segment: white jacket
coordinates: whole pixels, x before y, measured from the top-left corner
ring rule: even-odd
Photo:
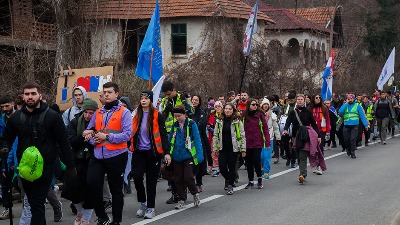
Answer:
[[[270,140],[281,140],[281,136],[278,123],[277,122],[277,115],[273,112],[270,110],[265,114],[268,114],[268,125],[270,137]]]

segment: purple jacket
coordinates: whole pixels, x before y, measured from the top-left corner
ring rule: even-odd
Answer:
[[[310,140],[309,142],[306,142],[303,150],[305,151],[309,151],[309,157],[310,165],[311,167],[320,166],[323,172],[327,169],[324,157],[318,143],[318,135],[315,130],[311,126],[307,126]]]
[[[121,143],[129,141],[132,133],[132,119],[130,111],[126,107],[123,112],[122,119],[122,132],[118,134],[114,134],[110,133],[109,138],[111,143]],[[94,149],[94,156],[98,159],[103,159],[112,158],[129,150],[127,148],[119,150],[115,150],[109,151],[104,145],[103,147]],[[100,109],[100,113],[104,114],[103,119],[103,124],[107,124],[113,113],[114,112],[122,107],[122,102],[121,104],[120,100],[118,106],[115,106],[108,111],[104,107]],[[88,125],[87,129],[91,129],[95,127],[96,116],[97,110]],[[90,144],[95,145],[94,138],[90,139]]]
[[[244,128],[246,140],[246,148],[262,148],[266,147],[269,148],[270,144],[270,137],[269,133],[268,124],[266,120],[264,115],[260,113],[257,113],[253,116],[249,116],[248,118],[244,119]],[[260,127],[260,119],[262,122],[262,126],[265,138],[265,147],[264,144],[264,138],[262,137],[262,133]]]

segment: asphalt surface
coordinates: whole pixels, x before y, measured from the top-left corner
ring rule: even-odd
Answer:
[[[243,189],[247,181],[247,176],[243,166],[239,171],[240,175],[238,186],[232,196],[227,196],[223,189],[224,181],[222,176],[215,178],[205,175],[203,191],[200,196],[202,203],[198,208],[193,207],[192,197],[189,196],[186,210],[174,210],[174,205],[168,205],[164,203],[170,196],[170,192],[166,192],[167,182],[163,180],[158,183],[156,210],[157,216],[151,220],[143,220],[135,216],[138,205],[132,181],[133,194],[126,195],[122,224],[183,224],[187,225],[230,224],[272,224],[336,225],[340,224],[365,225],[389,224],[400,210],[400,181],[399,177],[400,137],[398,136],[389,140],[387,145],[376,143],[367,147],[363,147],[356,151],[357,159],[352,159],[342,152],[339,147],[325,153],[328,170],[321,176],[312,173],[309,167],[307,180],[304,185],[299,185],[297,179],[299,171],[285,166],[284,159],[278,164],[271,164],[271,179],[264,181],[264,189],[255,189],[247,190]],[[53,212],[50,204],[46,210],[47,224],[67,225],[73,223],[75,217],[69,208],[69,202],[64,199],[59,199],[63,204],[64,217],[62,221],[57,223],[53,222]],[[15,214],[14,223],[18,222],[22,207],[21,203],[16,203],[13,209]],[[90,224],[95,224],[95,216],[93,216]],[[8,224],[8,221],[1,221],[0,224]],[[111,216],[111,209],[107,212]]]

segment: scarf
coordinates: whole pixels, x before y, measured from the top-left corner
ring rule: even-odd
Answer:
[[[105,104],[104,107],[106,110],[109,110],[115,106],[118,106],[119,102],[119,100],[115,100],[115,101],[108,103]]]

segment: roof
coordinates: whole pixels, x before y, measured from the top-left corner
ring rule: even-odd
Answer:
[[[308,19],[325,27],[326,27],[332,16],[334,16],[336,9],[335,7],[318,7],[316,8],[306,8],[290,9],[295,14]]]
[[[263,1],[259,1],[258,6],[259,10],[262,11],[267,9],[272,8],[271,5],[270,5]],[[244,3],[252,7],[255,5],[257,0],[240,0]]]
[[[268,16],[276,22],[275,24],[267,24],[266,28],[269,30],[313,30],[322,32],[326,33],[330,33],[330,30],[314,22],[293,13],[288,9],[269,9],[264,11]]]
[[[163,18],[190,17],[222,17],[243,19],[247,20],[252,8],[239,0],[169,0],[159,0],[160,12],[160,17]],[[155,6],[155,0],[92,0],[85,0],[85,5],[86,17],[92,19],[150,19],[153,13]],[[258,13],[258,19],[271,22],[275,22],[262,13]]]

